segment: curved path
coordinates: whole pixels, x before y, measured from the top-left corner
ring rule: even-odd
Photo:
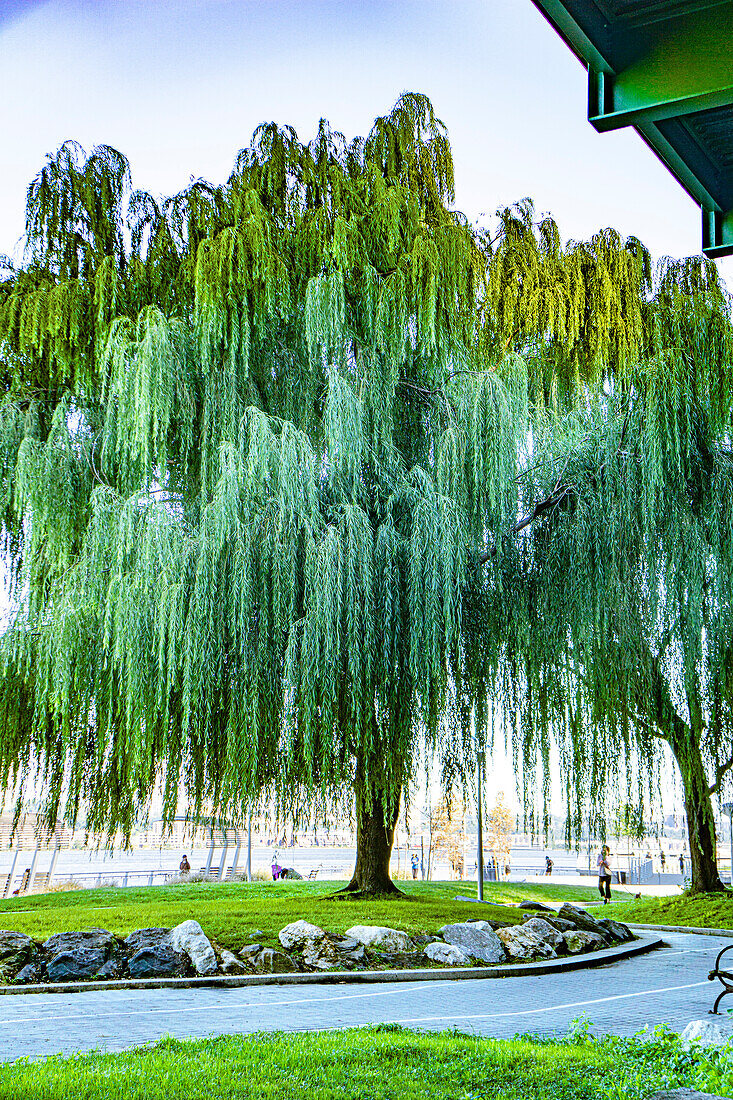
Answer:
[[[667,948],[600,968],[544,976],[453,982],[412,982],[374,986],[254,986],[229,989],[128,990],[7,997],[0,999],[0,1060],[97,1049],[117,1050],[171,1035],[179,1038],[228,1033],[279,1030],[318,1030],[390,1022],[423,1029],[458,1028],[504,1039],[521,1032],[564,1033],[572,1021],[586,1014],[596,1031],[625,1035],[664,1022],[681,1031],[691,1020],[705,1017],[721,986],[706,980],[716,953],[732,940],[698,935],[663,933]],[[733,1022],[726,1015],[716,1018],[723,1031],[733,1033]]]

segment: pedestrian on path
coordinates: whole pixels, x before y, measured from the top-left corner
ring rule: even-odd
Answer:
[[[546,858],[546,865],[545,876],[552,876],[553,865],[553,861],[548,855]]]
[[[181,875],[190,874],[191,867],[186,854],[184,853],[181,861],[179,865],[179,871]]]
[[[413,880],[416,880],[418,876],[418,872],[419,862],[417,855],[413,854],[411,859],[411,863],[412,873]]]
[[[610,850],[608,846],[604,845],[601,849],[597,859],[599,878],[598,886],[600,894],[604,904],[608,904],[611,899],[611,875]]]

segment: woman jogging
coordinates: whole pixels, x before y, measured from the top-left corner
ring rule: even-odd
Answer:
[[[611,898],[611,879],[610,850],[606,844],[601,849],[597,861],[599,877],[598,888],[605,905],[608,904]]]

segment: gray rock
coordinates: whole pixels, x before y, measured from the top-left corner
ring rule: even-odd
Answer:
[[[610,936],[614,940],[618,942],[629,942],[634,939],[634,935],[630,929],[624,924],[610,919],[601,919],[599,918],[597,922]]]
[[[110,957],[96,973],[94,978],[104,980],[112,980],[121,978],[124,974],[126,969],[126,959],[121,952]]]
[[[259,943],[255,943],[244,946],[239,953],[240,958],[250,963],[254,957],[262,950],[262,945]]]
[[[175,952],[169,944],[161,943],[153,946],[143,947],[136,951],[128,961],[128,973],[131,978],[177,977],[184,975],[188,967],[188,960],[185,955]]]
[[[170,933],[170,942],[173,950],[188,957],[196,972],[200,977],[216,973],[218,968],[215,954],[212,945],[198,922],[194,920],[188,920],[174,927]]]
[[[256,970],[271,973],[282,973],[295,972],[298,968],[292,959],[285,953],[269,948],[263,948],[253,960]]]
[[[170,928],[152,927],[134,931],[127,936],[124,941],[125,946],[130,950],[135,952],[143,948],[152,948],[161,945],[170,945]]]
[[[439,941],[435,941],[428,944],[424,949],[424,955],[432,961],[450,966],[467,965],[470,963],[470,957],[458,946]]]
[[[48,982],[62,982],[79,981],[92,977],[106,964],[107,954],[103,948],[79,948],[75,950],[57,951],[48,962],[46,971]]]
[[[603,937],[594,932],[589,932],[582,929],[562,933],[563,938],[566,950],[571,954],[585,953],[602,948],[606,946],[606,942]]]
[[[45,962],[38,960],[34,960],[23,967],[16,976],[14,980],[15,984],[37,984],[44,981],[46,966]]]
[[[222,973],[235,975],[246,972],[246,967],[243,961],[230,951],[222,948],[220,965]]]
[[[548,924],[559,932],[571,931],[576,929],[575,923],[555,916],[543,915],[542,918]],[[523,918],[523,923],[527,923],[531,920],[536,919],[534,915],[530,914],[526,914]]]
[[[54,956],[62,953],[92,950],[104,952],[104,961],[117,947],[117,942],[113,934],[103,929],[94,928],[92,929],[80,930],[60,933],[53,935],[46,940],[43,947],[47,954]]]
[[[254,940],[263,937],[266,933],[262,930],[254,930],[248,934],[247,939]]]
[[[405,932],[386,927],[376,926],[354,926],[346,931],[346,935],[367,947],[373,947],[377,949],[395,952],[407,952],[414,946],[412,940]]]
[[[36,944],[30,937],[21,932],[6,930],[8,931],[0,931],[0,970],[6,973],[10,973],[23,967],[37,952]]]
[[[518,908],[525,910],[534,910],[552,914],[556,911],[550,907],[538,902],[527,900],[523,900],[518,904]]]
[[[599,935],[605,940],[610,942],[612,938],[607,930],[601,925],[600,921],[593,917],[585,910],[566,902],[561,908],[558,915],[560,918],[570,921],[579,929]]]
[[[325,933],[320,939],[308,941],[303,948],[303,963],[310,968],[323,970],[340,969],[354,969],[366,963],[367,959],[364,945],[352,936],[342,936],[329,933]]]
[[[501,963],[506,957],[503,945],[496,932],[488,926],[487,921],[477,923],[459,923],[447,925],[440,929],[440,933],[447,943],[460,947],[466,954],[483,962],[490,963]],[[486,923],[485,928],[479,926]]]
[[[278,937],[282,947],[288,950],[305,948],[306,944],[325,936],[324,929],[303,920],[290,923],[279,931]]]
[[[659,1091],[649,1095],[646,1100],[726,1100],[717,1094],[712,1094],[705,1092],[701,1092],[691,1088],[676,1089]]]
[[[688,1044],[694,1042],[701,1046],[707,1046],[723,1044],[727,1040],[718,1024],[704,1019],[690,1022],[681,1034],[681,1039]]]
[[[536,917],[524,924],[498,930],[497,934],[510,958],[517,960],[524,960],[540,958],[554,958],[557,954],[557,949],[564,946],[562,934],[555,929],[546,921],[539,917]]]

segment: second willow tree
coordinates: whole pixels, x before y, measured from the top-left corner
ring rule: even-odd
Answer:
[[[83,804],[88,829],[128,832],[162,780],[164,818],[174,817],[182,791],[190,813],[240,819],[266,790],[294,815],[348,792],[355,797],[358,858],[348,891],[373,895],[394,891],[388,870],[394,827],[417,744],[440,745],[450,766],[460,767],[472,740],[471,709],[481,738],[505,621],[483,618],[476,630],[474,587],[502,584],[503,538],[517,519],[517,463],[527,443],[528,401],[536,408],[598,383],[638,343],[646,272],[643,251],[610,235],[563,253],[551,221],[534,228],[530,207],[503,216],[499,243],[491,245],[453,210],[453,166],[446,134],[425,97],[406,94],[366,137],[348,144],[324,123],[307,146],[288,128],[261,126],[221,187],[198,182],[164,203],[130,188],[127,162],[115,150],[100,146],[88,159],[71,143],[50,160],[29,188],[25,263],[0,282],[0,357],[5,385],[0,417],[0,505],[17,610],[3,640],[0,784],[37,774],[48,794],[47,817],[74,819]],[[535,356],[530,374],[514,350]]]

